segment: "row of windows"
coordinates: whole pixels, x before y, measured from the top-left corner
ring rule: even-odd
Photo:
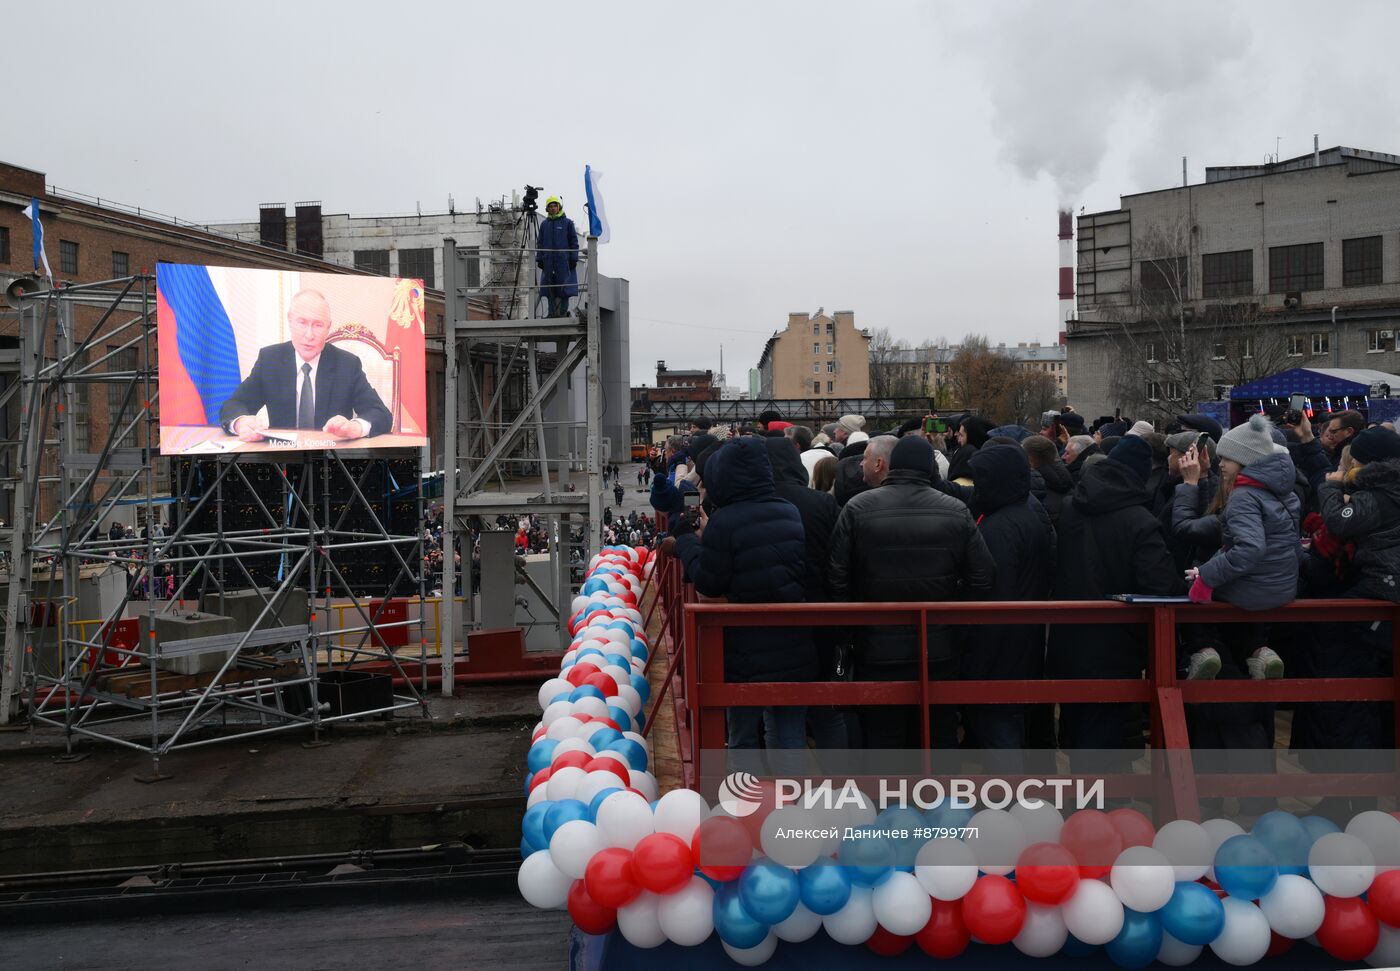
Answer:
[[[423,280],[425,287],[431,288],[435,287],[434,249],[430,248],[398,249],[398,276],[404,278],[415,278]],[[390,274],[390,251],[386,249],[373,250],[357,250],[353,252],[353,266],[358,269],[385,276]],[[467,261],[467,275],[466,286],[470,288],[481,287],[479,260],[472,259]]]
[[[819,380],[814,380],[812,383],[813,387],[812,389],[813,393],[818,395],[822,393],[821,384],[823,383]],[[834,393],[834,381],[826,381],[826,393]]]
[[[825,363],[825,371],[828,373],[835,373],[835,361],[829,361]],[[821,362],[813,362],[812,369],[812,373],[820,373],[822,369],[822,365]]]
[[[1270,247],[1268,251],[1269,292],[1280,293],[1320,290],[1324,288],[1324,257],[1323,242]],[[1202,255],[1201,291],[1203,298],[1221,298],[1255,294],[1253,250],[1246,249]],[[1378,285],[1382,282],[1383,238],[1378,235],[1342,240],[1343,287]],[[1188,260],[1184,257],[1144,261],[1140,273],[1141,288],[1149,294],[1175,294],[1184,296],[1190,293]]]
[[[1165,382],[1165,386],[1159,381],[1147,381],[1145,387],[1145,396],[1147,401],[1154,402],[1162,400],[1162,394],[1164,389],[1168,401],[1182,400],[1183,396],[1182,388],[1179,382],[1173,380]]]
[[[59,273],[74,275],[79,273],[80,246],[76,241],[59,240]],[[111,254],[112,277],[124,277],[130,275],[130,253],[114,250]],[[12,259],[9,228],[0,227],[0,264],[10,264]]]
[[[812,326],[812,332],[814,336],[819,336],[822,332],[822,323],[819,321],[815,321]],[[826,332],[829,336],[834,334],[834,322],[826,322]]]
[[[821,344],[815,341],[812,345],[812,354],[817,355],[821,353]],[[825,345],[826,349],[825,353],[829,355],[834,353],[834,343],[828,341]]]

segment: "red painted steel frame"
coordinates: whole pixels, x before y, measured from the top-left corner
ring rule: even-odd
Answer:
[[[1400,695],[1400,666],[1392,677],[1211,681],[1178,681],[1176,662],[1177,623],[1214,623],[1392,621],[1392,650],[1400,654],[1400,606],[1377,600],[1303,600],[1270,612],[1249,612],[1221,604],[1129,604],[1116,601],[822,604],[743,604],[697,603],[674,557],[660,557],[655,567],[657,594],[663,605],[663,633],[670,661],[667,684],[674,678],[676,720],[685,784],[696,785],[699,751],[725,748],[724,709],[733,706],[833,705],[848,706],[919,705],[924,749],[930,746],[929,705],[1131,702],[1151,706],[1152,744],[1165,757],[1168,771],[1157,773],[1159,804],[1172,807],[1178,818],[1198,818],[1198,795],[1325,794],[1344,784],[1349,791],[1390,791],[1396,780],[1395,773],[1288,775],[1283,787],[1279,776],[1195,776],[1185,720],[1184,704],[1231,702],[1395,701]],[[960,681],[931,681],[927,675],[927,623],[964,625],[1011,624],[1142,625],[1146,631],[1148,667],[1144,679]],[[723,634],[726,627],[807,626],[909,626],[918,629],[922,679],[908,682],[727,683],[724,679]],[[653,722],[662,701],[658,696],[647,724]]]

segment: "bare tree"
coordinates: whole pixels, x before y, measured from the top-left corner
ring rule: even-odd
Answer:
[[[916,397],[928,395],[927,375],[933,356],[923,348],[913,349],[907,341],[896,339],[886,327],[872,330],[869,345],[870,391],[872,398]]]

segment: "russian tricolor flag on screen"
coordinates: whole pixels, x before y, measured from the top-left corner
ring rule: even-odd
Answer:
[[[157,267],[157,299],[162,425],[219,425],[219,409],[240,383],[239,355],[232,324],[205,266],[161,263]]]

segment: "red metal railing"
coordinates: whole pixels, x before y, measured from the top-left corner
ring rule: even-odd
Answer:
[[[955,705],[1130,702],[1151,706],[1153,747],[1164,751],[1168,770],[1158,775],[1167,782],[1158,792],[1182,819],[1198,816],[1198,796],[1394,792],[1396,773],[1317,773],[1302,775],[1195,776],[1183,705],[1193,703],[1321,702],[1393,702],[1400,697],[1400,667],[1392,677],[1198,681],[1178,680],[1176,657],[1177,624],[1392,621],[1392,652],[1400,653],[1400,606],[1386,602],[1348,599],[1299,601],[1271,612],[1249,612],[1221,604],[1129,604],[1115,601],[831,604],[749,604],[697,603],[674,557],[658,560],[651,583],[663,610],[661,637],[668,652],[668,674],[652,706],[649,729],[669,689],[673,694],[685,783],[694,788],[700,750],[725,748],[725,708],[740,706],[919,706],[923,749],[931,745],[929,705]],[[1145,628],[1147,663],[1145,679],[930,681],[927,673],[928,623],[976,626],[1025,624],[1140,625]],[[724,630],[729,627],[904,626],[918,631],[920,680],[905,682],[728,683],[724,679]],[[1396,723],[1400,734],[1400,705],[1396,706]]]

